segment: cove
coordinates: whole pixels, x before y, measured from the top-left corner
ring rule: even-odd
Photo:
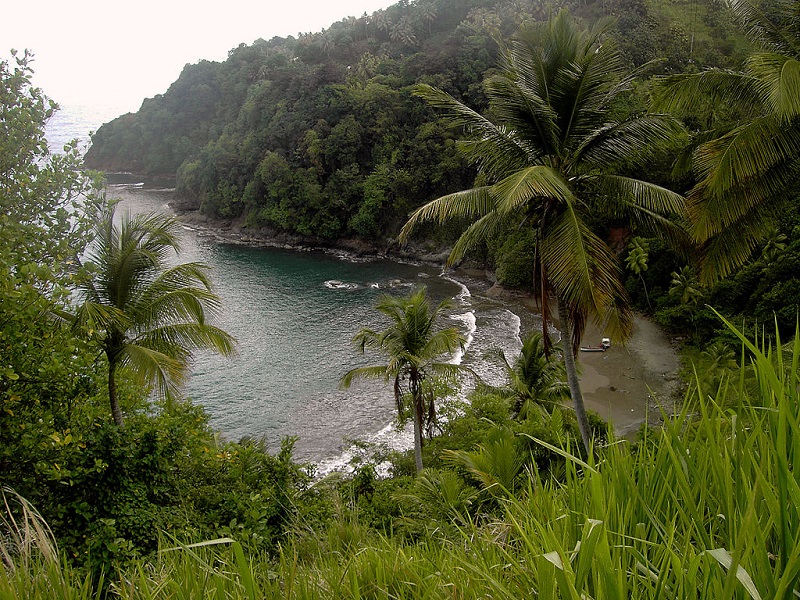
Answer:
[[[391,386],[379,381],[361,382],[345,392],[338,389],[339,378],[351,368],[380,362],[378,355],[359,355],[350,340],[362,327],[380,329],[388,325],[373,307],[380,293],[405,294],[423,284],[434,302],[450,298],[454,305],[443,325],[457,325],[469,341],[465,354],[454,358],[474,368],[486,381],[499,383],[502,377],[500,366],[487,357],[487,350],[500,347],[511,357],[519,350],[520,317],[501,302],[470,292],[479,291],[485,282],[455,280],[434,267],[386,260],[357,261],[319,251],[295,251],[224,244],[190,226],[184,226],[180,262],[199,261],[211,266],[211,278],[224,306],[216,322],[239,340],[239,355],[231,359],[202,354],[197,356],[185,394],[209,413],[212,426],[228,439],[264,438],[271,449],[277,449],[283,436],[297,436],[295,458],[325,463],[338,460],[352,439],[369,440],[382,439],[402,447],[405,441],[389,427],[395,416]],[[168,212],[173,190],[136,182],[109,186],[109,196],[121,199],[120,210]]]

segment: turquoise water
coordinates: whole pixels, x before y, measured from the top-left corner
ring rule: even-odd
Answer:
[[[381,330],[389,324],[373,307],[381,293],[405,294],[424,284],[434,300],[451,299],[455,307],[446,314],[442,325],[458,327],[469,341],[464,355],[452,358],[477,370],[486,381],[501,382],[501,368],[485,355],[490,348],[501,347],[510,357],[519,350],[520,312],[483,295],[487,283],[443,275],[440,268],[384,260],[360,261],[318,251],[303,252],[268,248],[259,249],[223,244],[201,231],[185,225],[181,261],[198,260],[211,266],[216,290],[223,300],[224,309],[217,323],[239,340],[239,355],[231,359],[208,354],[197,357],[186,394],[207,409],[213,424],[226,438],[264,437],[274,449],[284,436],[297,436],[297,458],[322,462],[339,460],[350,439],[381,440],[400,448],[409,443],[408,433],[399,434],[391,428],[395,409],[390,385],[378,381],[362,382],[345,391],[337,389],[340,377],[354,367],[380,363],[380,355],[360,355],[350,341],[363,326]],[[172,190],[135,185],[111,185],[108,195],[124,199],[120,208],[139,212],[168,211]]]
[[[439,268],[382,260],[359,262],[327,253],[251,248],[220,244],[211,236],[187,226],[183,230],[181,261],[200,261],[211,266],[211,277],[224,304],[217,323],[239,340],[239,355],[228,359],[209,354],[197,356],[185,394],[207,409],[213,426],[228,439],[237,440],[245,436],[264,439],[275,449],[284,436],[297,436],[296,458],[319,462],[322,470],[338,466],[347,459],[348,439],[369,439],[402,448],[410,445],[410,432],[396,432],[392,426],[395,408],[390,385],[375,381],[360,383],[346,391],[338,390],[339,378],[351,368],[381,362],[378,355],[359,355],[350,340],[363,326],[379,329],[389,325],[373,307],[381,293],[404,294],[424,284],[434,300],[452,299],[455,305],[442,324],[458,326],[469,341],[464,355],[452,358],[473,368],[487,381],[500,384],[502,377],[499,365],[486,357],[488,349],[501,348],[510,358],[518,351],[521,316],[527,326],[535,326],[535,316],[485,296],[487,282],[443,276]],[[128,178],[128,183],[109,185],[108,196],[122,199],[121,208],[139,212],[168,211],[173,191]],[[80,137],[81,120],[74,117],[58,119],[54,139]],[[465,390],[474,384],[465,380]]]

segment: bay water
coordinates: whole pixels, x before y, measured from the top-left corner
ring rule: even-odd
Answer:
[[[410,427],[398,432],[394,425],[395,410],[391,383],[380,381],[357,382],[349,390],[339,390],[339,378],[351,368],[381,363],[382,356],[375,354],[360,355],[350,340],[364,326],[380,331],[390,323],[373,307],[382,293],[405,295],[424,284],[433,302],[449,299],[454,306],[444,314],[442,326],[457,326],[467,340],[465,351],[451,358],[473,369],[487,382],[498,385],[504,380],[501,366],[489,353],[500,348],[511,360],[521,348],[520,329],[537,326],[537,318],[517,305],[504,303],[486,295],[487,281],[442,273],[442,268],[387,260],[359,260],[341,254],[239,246],[221,243],[206,231],[184,225],[180,261],[198,261],[211,266],[211,278],[224,307],[215,322],[238,339],[238,355],[229,359],[210,354],[197,355],[185,394],[208,411],[212,424],[226,439],[265,438],[270,448],[277,449],[283,436],[297,436],[295,458],[316,462],[320,473],[345,465],[352,453],[352,440],[371,441],[402,449],[412,446]],[[128,176],[109,178],[108,197],[121,199],[120,210],[169,212],[174,189]],[[92,112],[63,109],[48,126],[48,140],[84,139],[100,123],[90,123]],[[462,395],[475,384],[467,377],[463,382]]]

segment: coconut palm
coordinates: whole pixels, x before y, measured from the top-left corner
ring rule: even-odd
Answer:
[[[638,237],[631,240],[629,247],[629,252],[625,262],[627,269],[639,277],[642,284],[648,306],[652,309],[646,284],[643,274],[648,269],[649,247],[647,241],[642,238]]]
[[[710,94],[717,104],[724,101],[737,110],[742,118],[703,133],[693,152],[692,163],[697,182],[687,196],[687,208],[693,237],[702,248],[700,278],[705,285],[727,275],[749,258],[755,248],[773,228],[789,189],[793,192],[800,160],[800,21],[797,17],[797,0],[779,0],[769,3],[769,16],[748,0],[726,0],[743,31],[759,50],[748,58],[741,72],[713,69],[686,76],[666,78],[660,105],[675,110],[691,110],[701,95]]]
[[[423,469],[421,452],[423,426],[434,424],[436,419],[434,398],[428,378],[439,375],[453,375],[468,370],[461,366],[440,360],[443,356],[451,357],[453,353],[464,345],[464,339],[456,328],[435,329],[435,325],[440,314],[451,305],[446,299],[432,310],[424,287],[406,297],[382,296],[377,303],[376,309],[391,319],[391,324],[386,330],[379,332],[364,328],[352,339],[362,353],[367,348],[381,352],[387,360],[386,364],[356,368],[343,375],[340,384],[342,388],[348,388],[356,378],[375,378],[393,382],[394,396],[398,413],[401,419],[406,415],[406,404],[410,402],[414,429],[414,446],[417,473]]]
[[[79,287],[82,300],[73,319],[75,327],[90,334],[92,340],[99,344],[108,361],[108,391],[113,420],[121,427],[123,423],[116,382],[118,371],[124,369],[162,393],[173,391],[184,381],[193,350],[210,349],[228,356],[234,351],[234,338],[206,321],[207,314],[219,308],[219,298],[212,292],[206,266],[198,263],[186,263],[168,267],[166,260],[179,250],[177,221],[173,217],[155,214],[145,215],[124,214],[116,224],[114,205],[110,205],[99,217],[95,229],[95,238],[88,250],[87,257],[91,274]]]
[[[633,77],[626,74],[621,57],[610,40],[603,37],[610,23],[601,23],[592,31],[581,30],[564,10],[544,25],[523,31],[503,53],[500,72],[485,83],[493,120],[476,112],[444,92],[430,87],[419,87],[419,94],[436,107],[444,109],[471,137],[461,145],[479,169],[482,185],[436,199],[414,212],[400,234],[404,241],[421,221],[443,221],[455,217],[474,219],[455,245],[448,260],[452,264],[485,238],[498,235],[511,223],[533,229],[536,247],[531,273],[542,304],[544,341],[551,350],[545,327],[551,316],[551,298],[555,303],[565,341],[564,361],[571,395],[587,452],[590,446],[589,427],[580,390],[575,359],[587,318],[593,318],[620,342],[632,332],[632,315],[621,279],[621,266],[613,249],[590,227],[599,217],[622,218],[643,231],[665,231],[678,240],[680,229],[669,221],[666,215],[682,213],[683,197],[659,186],[623,175],[622,167],[642,170],[656,150],[669,146],[682,131],[675,119],[662,115],[639,114],[616,120],[611,113],[621,95],[630,89]]]
[[[515,399],[514,409],[520,417],[524,417],[531,401],[540,404],[551,410],[557,404],[569,397],[569,388],[565,381],[566,375],[563,364],[545,351],[543,337],[540,332],[533,332],[525,338],[519,354],[511,364],[502,351],[498,351],[498,356],[502,360],[509,381],[508,390]]]
[[[698,282],[693,270],[690,265],[685,265],[678,271],[671,272],[671,281],[669,291],[669,295],[677,297],[682,305],[696,305],[703,298],[703,291]]]

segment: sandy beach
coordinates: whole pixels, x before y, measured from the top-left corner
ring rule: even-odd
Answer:
[[[587,409],[596,413],[610,424],[615,434],[620,437],[633,437],[644,423],[655,425],[661,422],[661,408],[670,414],[675,404],[675,395],[680,387],[679,373],[680,361],[676,344],[656,324],[640,315],[635,315],[633,335],[624,345],[611,338],[611,346],[606,352],[578,352],[578,364],[581,387]],[[496,285],[485,293],[510,303],[520,305],[526,310],[539,313],[538,303],[528,294],[505,289]],[[598,346],[606,334],[590,321],[587,325],[582,344],[586,346]],[[463,270],[472,277],[486,277],[486,272],[476,270]]]
[[[640,316],[636,316],[634,333],[625,345],[612,342],[612,346],[605,352],[579,352],[580,381],[587,409],[592,410],[611,423],[616,435],[625,437],[636,433],[643,423],[657,424],[661,422],[661,406],[669,413],[672,409],[679,384],[678,375],[680,364],[677,350],[666,334],[655,324]],[[584,343],[594,345],[599,343],[603,336],[596,327],[590,325],[584,337]]]

